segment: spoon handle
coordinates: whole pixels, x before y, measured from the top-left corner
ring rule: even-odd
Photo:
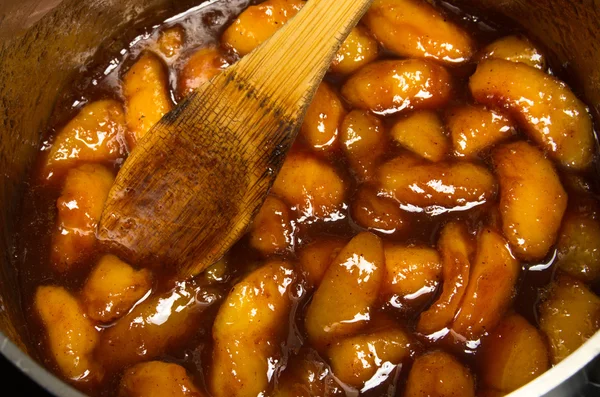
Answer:
[[[285,154],[292,144],[314,93],[341,43],[373,0],[309,0],[296,16],[261,46],[237,63],[194,91],[149,131],[138,143],[121,169],[107,199],[97,232],[97,238],[133,263],[149,262],[176,269],[179,278],[187,278],[198,274],[222,256],[244,233],[263,202],[285,158]]]

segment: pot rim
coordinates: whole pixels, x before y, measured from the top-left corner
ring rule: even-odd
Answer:
[[[0,330],[0,353],[18,369],[24,374],[31,379],[48,392],[56,396],[65,397],[85,397],[85,395],[71,386],[66,382],[60,379],[19,348]]]
[[[520,388],[507,395],[507,397],[519,397],[542,396],[548,395],[567,384],[569,379],[574,377],[596,358],[600,356],[600,330],[575,351],[558,364]],[[61,379],[22,350],[0,330],[0,353],[19,370],[38,385],[53,395],[63,397],[87,397],[84,393],[77,390],[66,381]],[[36,11],[34,14],[36,19],[40,19],[55,7]],[[20,20],[12,23],[16,26],[28,27],[36,21],[32,21],[27,24]],[[58,0],[56,6],[63,1]],[[575,393],[579,390],[571,390]],[[5,38],[0,35],[0,39]]]
[[[575,351],[557,365],[553,367],[524,386],[511,393],[506,397],[520,397],[543,396],[555,390],[580,371],[584,369],[588,363],[592,362],[596,357],[600,356],[600,330]],[[0,353],[10,361],[13,365],[47,391],[57,396],[64,397],[85,397],[85,395],[49,371],[15,345],[4,333],[0,330]]]
[[[575,351],[568,356],[558,364],[553,367],[527,384],[506,396],[509,397],[518,397],[541,396],[551,392],[567,382],[572,377],[582,370],[597,357],[600,356],[600,331],[598,331]]]

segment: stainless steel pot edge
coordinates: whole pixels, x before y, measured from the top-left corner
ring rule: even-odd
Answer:
[[[56,396],[65,397],[85,397],[85,395],[75,389],[71,386],[54,375],[21,350],[8,338],[0,331],[0,353],[16,366],[22,372],[50,393]]]
[[[559,364],[549,370],[526,385],[511,393],[506,397],[559,397],[576,395],[585,384],[580,377],[586,377],[582,372],[587,365],[600,355],[600,330],[578,349]],[[55,396],[64,397],[84,397],[86,396],[51,373],[22,351],[0,331],[0,353],[10,361],[26,375]]]
[[[580,376],[585,377],[584,369],[588,363],[592,362],[596,357],[600,355],[600,331],[597,331],[593,336],[574,352],[558,364],[526,385],[508,395],[507,397],[530,397],[534,396],[547,397],[560,397],[576,395],[585,384],[581,384]],[[574,390],[574,388],[579,388],[579,390]]]
[[[600,354],[600,332],[598,332],[580,348],[562,362],[525,386],[510,394],[509,397],[538,396],[551,397],[576,395],[582,386],[573,380],[581,379],[580,375],[584,367]],[[76,390],[67,383],[62,381],[23,352],[0,331],[0,353],[13,363],[25,374],[55,396],[80,397],[85,395]],[[526,4],[527,0],[505,0],[497,3],[493,0],[476,0],[472,3],[482,4],[486,3],[509,7],[513,4]],[[12,2],[21,6],[25,3],[53,3],[51,8],[55,7],[62,0],[17,0]],[[588,2],[571,2],[571,8],[584,7],[592,4],[600,8],[600,0],[595,0]],[[539,1],[536,5],[535,15],[540,14],[541,3],[547,4],[556,2],[552,0]],[[13,26],[20,26],[23,31],[28,27],[30,23],[22,23],[18,20]],[[593,18],[594,13],[576,12],[578,19],[590,14]],[[531,18],[530,14],[523,13],[525,21]],[[10,5],[10,1],[5,0],[0,6]],[[594,75],[586,69],[582,75]],[[97,3],[112,3],[112,1],[101,0]],[[573,35],[567,35],[579,40],[581,36]],[[142,3],[142,0],[132,1],[130,3]],[[560,25],[563,32],[569,29],[562,29],[565,25]],[[577,26],[584,26],[583,20]],[[546,8],[552,12],[556,8]],[[155,0],[162,3],[166,0]],[[568,24],[565,26],[572,26],[576,24]],[[593,95],[587,100],[593,100]],[[44,9],[45,13],[51,9]],[[29,12],[22,15],[30,15]],[[572,47],[566,46],[567,50]],[[535,22],[540,22],[533,18]]]

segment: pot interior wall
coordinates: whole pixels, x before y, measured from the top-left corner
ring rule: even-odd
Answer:
[[[10,0],[0,6],[0,253],[0,330],[23,350],[27,351],[17,284],[18,261],[14,256],[12,248],[16,223],[18,219],[20,200],[29,167],[40,143],[41,135],[53,109],[58,94],[69,85],[82,64],[89,62],[95,51],[102,44],[121,49],[124,43],[104,41],[130,24],[139,22],[144,14],[158,20],[163,9],[182,10],[199,1],[155,0]],[[532,36],[554,53],[560,65],[564,65],[572,78],[570,83],[579,89],[598,121],[600,113],[600,40],[600,0],[571,2],[567,0],[454,0],[449,3],[473,9],[483,9],[489,14],[500,13],[526,28]],[[43,13],[48,14],[34,23]]]
[[[598,22],[600,15],[600,1],[596,0],[568,1],[564,0],[449,0],[448,3],[464,7],[464,9],[482,10],[491,15],[500,14],[515,22],[539,42],[549,49],[555,65],[561,65],[567,73],[566,80],[573,87],[578,89],[586,103],[590,106],[590,110],[597,123],[600,119],[600,49],[600,26]]]

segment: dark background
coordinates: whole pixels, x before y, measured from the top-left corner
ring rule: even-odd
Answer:
[[[0,354],[0,379],[2,382],[2,391],[0,391],[0,396],[35,396],[50,397],[51,395],[38,386],[25,375],[3,356]]]

